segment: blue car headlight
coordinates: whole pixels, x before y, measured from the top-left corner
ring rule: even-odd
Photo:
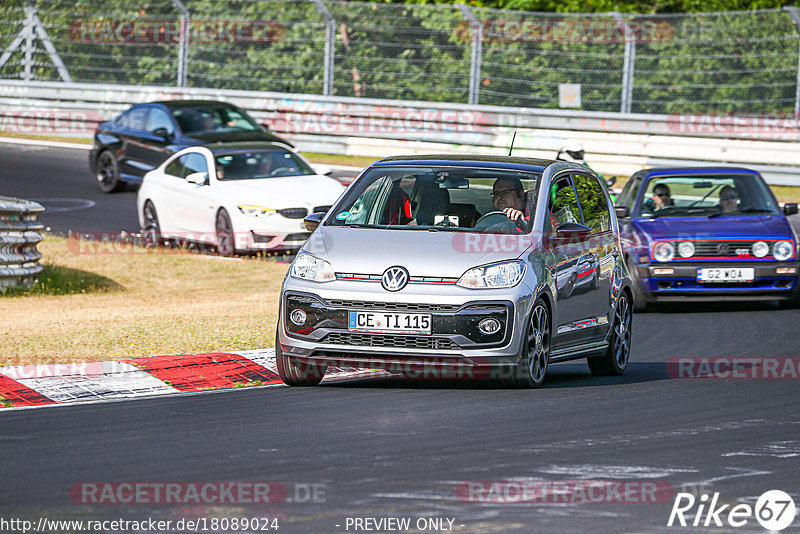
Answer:
[[[784,261],[790,258],[794,255],[794,245],[791,241],[785,240],[776,242],[773,246],[773,255],[776,260],[780,261]]]
[[[668,262],[674,259],[675,255],[675,248],[673,244],[669,242],[656,242],[652,248],[652,255],[654,260],[660,262]]]

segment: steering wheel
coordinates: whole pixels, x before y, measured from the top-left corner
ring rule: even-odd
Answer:
[[[492,229],[503,232],[504,231],[510,232],[518,228],[524,231],[527,227],[526,221],[522,218],[516,221],[512,221],[504,212],[495,210],[487,213],[480,217],[473,228],[479,230],[485,230]]]
[[[269,173],[269,176],[272,177],[276,176],[279,173],[283,171],[288,171],[291,169],[288,167],[280,167],[273,170]]]

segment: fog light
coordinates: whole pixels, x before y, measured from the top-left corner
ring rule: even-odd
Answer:
[[[797,272],[797,268],[793,267],[780,267],[776,269],[776,274],[796,274]]]
[[[307,316],[304,310],[300,309],[296,309],[290,312],[290,318],[291,322],[298,326],[304,325],[307,319]]]
[[[653,274],[656,275],[670,275],[674,274],[674,269],[670,268],[654,268],[653,270]]]
[[[497,319],[491,318],[486,318],[479,323],[478,328],[480,332],[486,335],[490,335],[495,333],[499,331],[501,327],[501,323]]]

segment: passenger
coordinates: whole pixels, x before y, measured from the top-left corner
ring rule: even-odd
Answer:
[[[502,211],[508,218],[514,221],[530,219],[525,213],[527,207],[525,197],[524,189],[521,182],[518,178],[499,178],[494,182],[492,195],[494,209],[498,211]]]
[[[668,206],[674,206],[674,202],[671,197],[671,189],[665,184],[657,184],[653,190],[653,194],[651,206],[654,212]]]
[[[719,205],[721,209],[722,213],[731,213],[739,211],[739,198],[737,192],[732,186],[727,185],[721,188],[719,195],[720,199]]]

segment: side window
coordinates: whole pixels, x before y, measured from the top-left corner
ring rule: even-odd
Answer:
[[[169,134],[172,134],[174,130],[173,124],[167,112],[159,108],[150,108],[147,120],[147,125],[146,129],[148,132],[152,132],[160,128],[165,128]]]
[[[580,223],[581,219],[578,205],[578,201],[569,178],[565,176],[555,181],[551,187],[551,191],[549,203],[549,208],[551,222],[555,228],[567,222],[576,223]]]
[[[638,181],[638,177],[634,175],[626,183],[619,195],[617,203],[620,206],[630,206],[629,200],[630,200],[631,191],[633,190],[634,183]]]
[[[182,177],[183,164],[181,160],[184,158],[175,158],[171,163],[166,166],[165,171],[166,174],[179,178]]]
[[[145,106],[131,108],[126,114],[124,127],[128,129],[142,131],[146,130],[149,113],[149,107]]]
[[[191,174],[199,172],[208,172],[208,169],[206,159],[204,155],[197,153],[190,153],[180,158],[183,165],[183,171],[181,176],[184,178]]]
[[[585,225],[592,229],[594,233],[610,230],[610,213],[606,199],[601,186],[595,178],[590,176],[579,174],[574,174],[573,178],[577,192]]]

